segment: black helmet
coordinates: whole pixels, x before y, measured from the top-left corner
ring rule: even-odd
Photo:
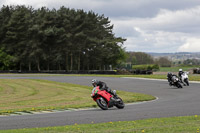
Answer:
[[[92,80],[92,85],[95,86],[99,83],[99,81],[95,79]]]
[[[170,72],[169,71],[167,75],[169,76],[172,76],[172,73]]]

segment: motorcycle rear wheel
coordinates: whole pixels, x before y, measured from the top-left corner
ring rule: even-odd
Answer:
[[[108,110],[108,104],[106,100],[102,97],[100,97],[100,98],[96,100],[98,106],[103,110]]]

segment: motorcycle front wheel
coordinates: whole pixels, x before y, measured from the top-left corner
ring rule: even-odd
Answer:
[[[188,86],[189,86],[189,82],[187,78],[185,81],[185,82],[187,85]]]
[[[116,106],[118,109],[122,109],[126,106],[125,105],[123,101],[120,97],[117,98],[121,100],[118,102],[117,102]]]
[[[183,88],[181,84],[179,83],[181,82],[177,82],[177,87],[179,88]]]
[[[108,110],[108,105],[106,101],[103,97],[100,97],[100,98],[96,100],[98,106],[103,110]]]

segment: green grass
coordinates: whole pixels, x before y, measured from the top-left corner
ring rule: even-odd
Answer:
[[[194,69],[195,68],[200,67],[200,66],[182,66],[184,67],[178,66],[180,67],[160,67],[160,70],[158,71],[163,72],[178,72],[180,68],[184,70],[182,71],[189,71]]]
[[[43,80],[23,79],[0,79],[0,114],[8,114],[20,111],[28,112],[35,111],[47,110],[58,109],[81,108],[90,107],[96,107],[96,103],[90,98],[91,87],[77,85],[65,83],[61,83]],[[139,133],[143,132],[152,133],[158,133],[162,132],[173,133],[180,133],[199,132],[200,126],[200,116],[194,115],[196,116],[190,116],[180,117],[152,119],[132,121],[102,123],[98,124],[91,122],[91,124],[81,124],[81,125],[74,123],[74,125],[68,125],[61,127],[53,127],[37,128],[29,129],[7,130],[1,130],[0,133],[65,133],[89,132],[120,133],[132,132]],[[126,103],[132,102],[152,100],[156,98],[155,97],[143,94],[133,93],[121,91],[118,91],[118,93]],[[136,77],[147,78],[166,79],[166,75],[83,75],[86,76],[97,76],[120,77]],[[200,81],[200,75],[190,75],[190,80]],[[72,75],[75,76],[81,76],[79,75]],[[49,75],[43,75],[46,76],[51,76]]]
[[[93,100],[90,96],[92,88],[92,87],[78,85],[65,83],[61,83],[57,82],[44,80],[28,79],[0,79],[0,115],[5,114],[15,113],[18,112],[29,112],[33,111],[52,110],[56,109],[57,110],[74,108],[78,108],[97,107],[96,103]],[[132,93],[123,91],[117,91],[118,94],[124,101],[126,103],[141,101],[146,101],[155,99],[155,97],[148,95],[136,93]]]
[[[174,117],[168,118],[156,118],[143,120],[129,121],[124,121],[112,122],[95,124],[94,122],[91,122],[91,124],[80,124],[69,125],[57,127],[34,128],[30,129],[7,130],[2,130],[1,133],[198,133],[200,129],[200,116],[195,115],[195,116]]]
[[[127,75],[125,76],[125,75],[121,77],[129,77],[143,78],[158,79],[166,79],[167,82],[167,75],[163,75],[155,74],[153,75]],[[200,81],[200,75],[196,75],[192,74],[194,75],[189,75],[189,81]]]
[[[13,75],[5,74],[7,75],[1,75],[0,73],[0,77],[10,77],[10,76],[14,77],[14,76],[19,77],[17,76],[22,77],[38,77],[53,76],[92,76],[97,78],[100,77],[119,77],[117,78],[124,77],[129,77],[144,78],[159,79],[165,79],[167,78],[167,74],[160,74],[144,75],[108,75],[104,74],[106,75],[102,74],[30,74],[32,75],[28,74],[21,74],[19,75],[17,74],[13,76]],[[200,74],[189,74],[189,80],[192,81],[200,81]]]

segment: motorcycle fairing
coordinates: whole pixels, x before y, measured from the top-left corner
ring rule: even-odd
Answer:
[[[99,95],[103,97],[104,99],[105,97],[105,99],[109,104],[110,98],[113,96],[111,94],[104,90],[100,90],[99,87],[100,86],[98,86],[94,88],[92,92],[93,92],[92,98],[93,96],[94,100],[95,101],[100,98]]]

